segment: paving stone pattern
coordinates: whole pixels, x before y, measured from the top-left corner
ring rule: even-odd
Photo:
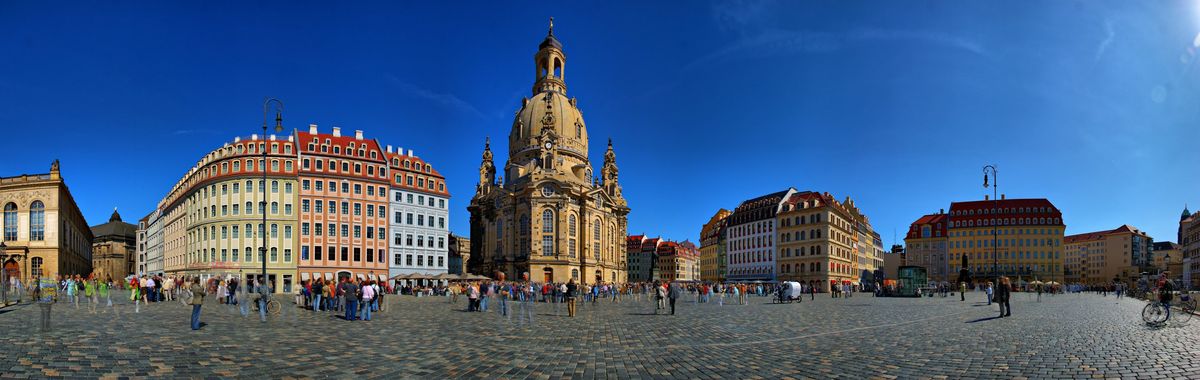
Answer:
[[[992,319],[999,312],[978,302],[982,294],[971,294],[968,303],[954,298],[875,298],[865,294],[846,299],[825,298],[775,306],[767,298],[751,297],[749,306],[680,301],[676,316],[656,315],[651,302],[580,304],[577,318],[568,318],[562,305],[537,303],[531,321],[514,301],[509,318],[498,314],[495,301],[488,313],[463,313],[465,299],[455,306],[443,298],[390,297],[390,310],[375,314],[371,322],[347,322],[330,313],[301,310],[286,302],[283,314],[263,323],[210,300],[202,310],[203,329],[194,332],[189,327],[190,308],[177,302],[143,305],[140,314],[124,299],[105,313],[90,314],[86,305],[54,304],[52,332],[38,332],[38,307],[24,304],[0,310],[0,378],[120,378],[124,377],[215,378],[358,378],[617,379],[640,378],[697,379],[762,379],[1075,378],[1200,379],[1200,319],[1153,329],[1140,323],[1141,301],[1085,294],[1044,296],[1041,303],[1026,294],[1015,294],[1013,317]]]

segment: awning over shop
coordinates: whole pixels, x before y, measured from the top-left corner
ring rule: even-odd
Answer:
[[[325,280],[329,281],[333,279],[333,274],[329,272],[325,272],[324,275]]]
[[[308,273],[301,273],[301,280],[304,281],[308,281],[310,278],[310,274]]]

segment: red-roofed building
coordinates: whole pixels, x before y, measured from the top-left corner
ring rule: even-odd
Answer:
[[[912,223],[905,237],[907,265],[922,267],[926,269],[929,281],[945,282],[954,281],[957,274],[953,269],[948,257],[948,249],[949,239],[947,234],[949,217],[942,209],[936,214],[925,215]]]
[[[300,214],[300,259],[297,266],[301,281],[311,278],[333,279],[348,277],[380,279],[388,276],[388,189],[390,185],[387,158],[376,140],[363,138],[362,131],[355,131],[354,136],[342,136],[340,128],[334,127],[331,133],[318,133],[316,125],[311,125],[307,131],[296,131],[296,144],[299,148]]]
[[[1131,282],[1136,281],[1141,271],[1153,271],[1151,257],[1153,246],[1153,239],[1144,232],[1128,225],[1123,225],[1114,229],[1072,235],[1064,237],[1065,255],[1064,266],[1066,270],[1065,280],[1069,283],[1080,283],[1088,285],[1110,284],[1114,279]]]
[[[1015,280],[1064,281],[1063,254],[1063,238],[1065,229],[1061,212],[1048,199],[1006,199],[1002,196],[999,200],[986,200],[951,203],[949,215],[949,257],[951,270],[955,272],[952,276],[956,279],[966,257],[966,268],[972,272],[972,277],[979,281],[1000,276],[1007,276]]]
[[[427,162],[416,156],[413,150],[395,149],[389,145],[386,151],[390,173],[389,178],[391,195],[389,199],[392,215],[389,219],[390,245],[389,277],[417,273],[434,275],[448,273],[449,247],[447,243],[449,216],[448,208],[449,196],[444,177]],[[426,280],[407,280],[407,282],[420,284]]]

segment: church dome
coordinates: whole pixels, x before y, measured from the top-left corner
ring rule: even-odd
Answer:
[[[518,157],[522,152],[535,151],[543,147],[542,139],[543,129],[549,128],[552,136],[557,140],[556,147],[562,153],[575,156],[579,159],[586,161],[588,153],[587,129],[581,113],[572,100],[556,91],[547,91],[535,94],[532,98],[524,100],[521,108],[515,116],[510,134],[510,157]]]
[[[522,165],[541,157],[549,150],[559,157],[570,158],[561,164],[571,168],[588,162],[588,138],[586,126],[575,100],[566,96],[565,71],[566,56],[559,41],[553,34],[553,19],[551,19],[550,30],[534,56],[535,80],[531,98],[525,98],[515,116],[509,138],[509,157],[511,162]]]

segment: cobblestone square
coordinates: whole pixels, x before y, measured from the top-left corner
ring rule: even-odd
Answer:
[[[800,303],[774,305],[767,298],[749,297],[749,305],[698,304],[691,298],[679,302],[676,316],[655,315],[652,302],[624,299],[619,303],[580,304],[577,318],[565,318],[565,306],[537,303],[531,313],[513,301],[509,317],[500,314],[494,301],[488,313],[463,313],[465,299],[454,305],[445,298],[390,297],[389,311],[375,314],[370,322],[347,322],[330,313],[301,310],[286,303],[282,314],[263,324],[254,314],[244,318],[232,307],[210,302],[203,307],[201,331],[188,329],[190,308],[177,302],[142,305],[140,314],[124,299],[107,313],[90,314],[87,305],[55,304],[52,332],[37,333],[38,307],[27,305],[0,309],[1,344],[7,349],[0,362],[0,372],[4,378],[87,377],[308,377],[585,379],[672,378],[686,379],[777,378],[1200,378],[1199,321],[1152,330],[1139,322],[1140,301],[1087,294],[1044,296],[1041,303],[1026,294],[1016,294],[1013,317],[994,319],[996,308],[983,305],[975,293],[964,303],[956,298],[876,298],[863,293],[849,299],[818,298]]]

